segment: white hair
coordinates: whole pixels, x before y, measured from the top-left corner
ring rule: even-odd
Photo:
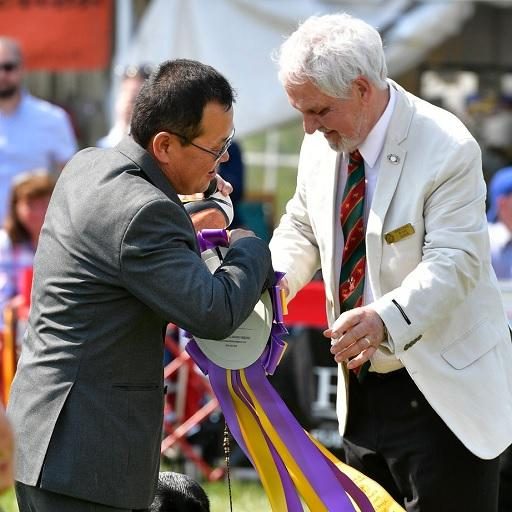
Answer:
[[[379,89],[386,89],[387,67],[381,37],[377,30],[363,21],[344,13],[309,17],[281,46],[277,55],[279,70],[278,76],[283,85],[299,85],[309,81],[316,85],[322,92],[333,97],[348,98],[352,82],[359,76],[364,76]]]

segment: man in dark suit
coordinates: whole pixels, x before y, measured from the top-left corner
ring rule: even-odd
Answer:
[[[40,238],[36,259],[30,319],[8,409],[18,439],[16,487],[21,511],[129,511],[147,508],[152,501],[158,476],[164,388],[162,383],[163,331],[170,321],[200,337],[223,340],[245,320],[273,278],[268,247],[249,231],[232,230],[229,249],[222,265],[212,276],[200,257],[193,226],[177,194],[202,193],[216,176],[219,163],[228,159],[228,149],[233,133],[233,90],[225,78],[212,68],[194,61],[180,60],[163,63],[143,87],[135,103],[130,135],[112,149],[89,148],[78,153],[63,171],[52,198]]]

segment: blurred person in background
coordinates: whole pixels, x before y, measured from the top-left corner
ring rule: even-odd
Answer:
[[[240,213],[240,204],[244,197],[245,179],[245,167],[242,153],[242,149],[239,143],[235,139],[230,148],[230,156],[229,160],[221,164],[219,170],[220,175],[233,186],[233,192],[229,195],[233,206],[234,216],[230,226],[233,228],[242,227],[242,221]]]
[[[77,143],[68,114],[61,108],[29,94],[22,86],[24,72],[22,51],[17,41],[6,37],[0,37],[0,223],[5,216],[9,191],[12,179],[17,175],[32,169],[43,168],[57,174],[77,150]]]
[[[498,279],[505,280],[512,279],[512,167],[504,167],[496,172],[491,179],[489,186],[489,209],[487,213],[489,224],[489,233],[491,249],[492,264]]]
[[[505,167],[496,171],[491,180],[489,186],[489,201],[490,205],[487,215],[489,223],[489,233],[492,263],[494,269],[499,280],[512,280],[512,167]],[[500,483],[499,512],[508,512],[512,510],[512,447],[510,447],[500,456]]]
[[[114,122],[108,134],[97,141],[97,146],[105,148],[109,147],[113,147],[129,132],[130,122],[136,97],[140,90],[145,80],[150,76],[152,69],[149,65],[143,65],[139,66],[130,66],[126,67],[121,76],[121,80],[115,103],[114,118]]]
[[[0,309],[3,311],[7,304],[16,307],[22,304],[23,298],[19,295],[22,288],[23,273],[32,268],[33,260],[40,233],[48,206],[55,184],[55,177],[46,171],[36,171],[15,177],[9,200],[8,211],[3,227],[0,231]],[[3,322],[3,314],[0,320],[0,327]]]
[[[408,512],[471,511],[496,512],[498,503],[499,455],[512,443],[512,346],[505,313],[491,263],[485,211],[486,188],[483,177],[480,147],[463,124],[454,115],[410,94],[389,78],[380,33],[363,21],[345,14],[309,18],[282,44],[279,57],[279,76],[292,106],[302,115],[305,134],[300,156],[296,191],[270,243],[274,269],[284,272],[290,299],[321,269],[325,287],[329,328],[324,333],[338,367],[337,411],[346,462],[382,485]]]

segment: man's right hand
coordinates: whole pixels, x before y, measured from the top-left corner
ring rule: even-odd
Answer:
[[[238,229],[229,230],[227,231],[229,239],[229,242],[232,243],[240,239],[248,237],[257,237],[253,231],[248,230],[240,228],[236,228]]]

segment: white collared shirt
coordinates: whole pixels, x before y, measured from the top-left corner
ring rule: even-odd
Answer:
[[[389,86],[390,97],[385,110],[360,147],[358,148],[364,160],[365,168],[365,180],[366,184],[365,193],[365,210],[364,215],[365,227],[367,222],[375,190],[387,131],[396,103],[396,90],[391,86]],[[403,367],[402,363],[384,347],[381,347],[371,359],[372,365],[371,370],[381,373],[386,373]],[[341,165],[342,175],[341,186],[339,192],[342,196],[347,176],[349,155],[344,153]],[[365,279],[364,296],[364,303],[369,304],[373,302],[374,296],[369,279]],[[368,274],[368,263],[366,263],[366,277]]]
[[[364,141],[358,149],[364,159],[366,188],[365,189],[365,210],[364,215],[365,227],[368,220],[369,213],[375,190],[380,166],[381,155],[385,140],[386,134],[394,109],[396,101],[396,93],[393,87],[389,85],[390,97],[385,110]],[[342,160],[341,166],[342,178],[339,192],[341,200],[347,178],[349,154],[344,154]],[[365,304],[372,303],[374,296],[367,278],[365,281],[364,300]],[[366,276],[369,272],[366,268]]]

